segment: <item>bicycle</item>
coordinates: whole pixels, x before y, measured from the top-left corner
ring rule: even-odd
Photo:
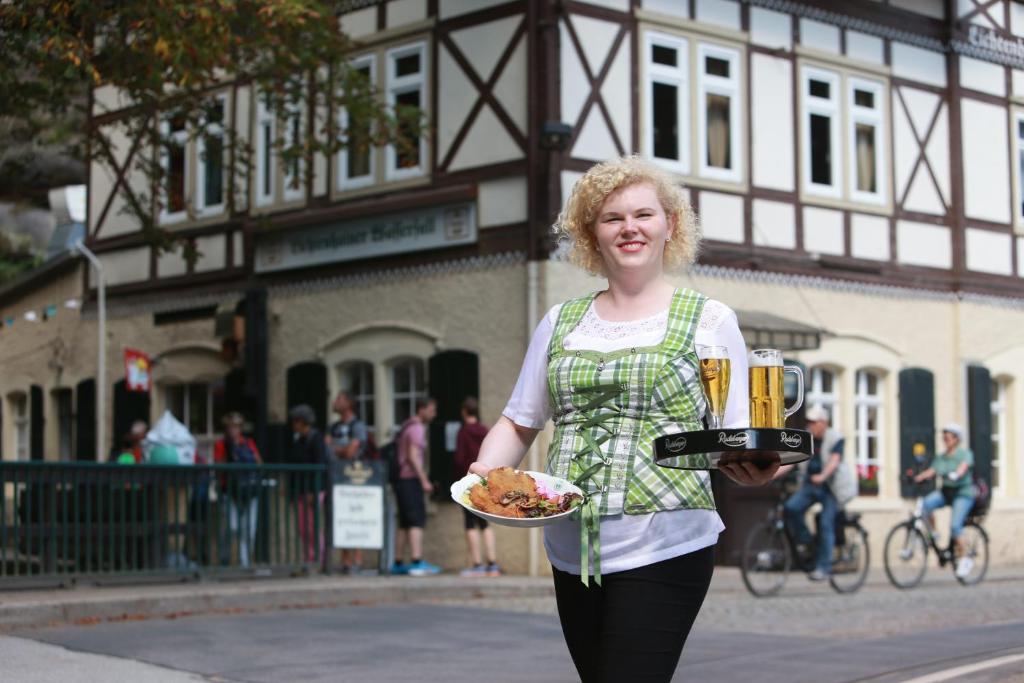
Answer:
[[[974,585],[981,582],[986,575],[989,561],[989,542],[987,534],[981,524],[986,510],[976,503],[968,515],[960,536],[964,552],[971,560],[971,570],[966,576],[959,576],[956,571],[956,559],[952,538],[947,549],[941,549],[938,544],[936,532],[923,512],[924,497],[919,488],[915,508],[907,520],[895,525],[888,533],[884,548],[884,565],[886,574],[892,584],[901,589],[911,589],[921,582],[927,570],[927,555],[930,547],[937,557],[940,568],[950,563],[957,581],[964,585]],[[904,475],[905,482],[912,483],[913,470]]]
[[[817,538],[804,552],[798,552],[797,546],[785,522],[784,499],[782,495],[766,519],[754,526],[748,534],[743,550],[741,564],[741,576],[746,587],[751,594],[758,597],[767,597],[777,594],[786,582],[789,572],[794,566],[806,573],[812,572],[816,566],[817,550]],[[828,583],[839,593],[854,593],[862,586],[867,576],[870,559],[867,531],[860,525],[860,513],[848,513],[840,508],[836,521],[836,540],[833,561],[833,571]],[[816,529],[820,526],[817,522],[820,518],[819,512],[816,521]]]

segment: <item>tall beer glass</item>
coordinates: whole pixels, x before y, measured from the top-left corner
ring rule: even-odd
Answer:
[[[698,345],[697,349],[702,387],[707,401],[709,414],[711,418],[711,429],[722,429],[731,375],[731,366],[727,347],[721,346],[706,346]]]
[[[803,374],[800,368],[795,366],[784,366],[781,351],[776,349],[754,349],[749,356],[750,425],[754,428],[772,428],[781,429],[785,427],[785,420],[799,408],[803,401],[804,389]],[[796,401],[789,409],[785,408],[784,377],[785,372],[795,373],[798,381],[798,389]]]

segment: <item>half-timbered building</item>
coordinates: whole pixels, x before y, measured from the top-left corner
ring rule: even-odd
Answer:
[[[442,409],[431,439],[431,477],[449,482],[451,431],[464,395],[480,395],[485,420],[496,420],[514,383],[533,326],[551,305],[602,285],[566,263],[549,229],[572,184],[593,162],[632,152],[654,160],[678,176],[700,218],[705,240],[700,262],[676,279],[734,307],[750,345],[781,347],[807,370],[807,403],[827,408],[861,477],[861,509],[876,540],[906,509],[899,473],[937,446],[937,427],[952,420],[966,424],[978,469],[994,489],[990,527],[996,561],[1022,558],[1011,531],[1024,517],[1024,190],[1024,3],[1005,0],[560,0],[392,0],[352,3],[342,26],[360,44],[352,57],[388,103],[421,106],[431,123],[417,144],[282,161],[272,141],[315,133],[310,111],[276,118],[245,83],[226,84],[218,97],[220,119],[253,146],[252,165],[240,174],[216,131],[198,140],[170,119],[160,122],[175,142],[161,153],[167,176],[162,226],[194,243],[201,255],[196,262],[151,247],[124,209],[125,195],[142,181],[131,160],[150,151],[116,132],[125,112],[115,93],[96,89],[92,124],[113,132],[113,165],[93,164],[89,177],[88,243],[102,261],[109,294],[108,406],[93,406],[117,426],[170,409],[206,444],[219,432],[218,415],[227,408],[244,409],[269,454],[282,451],[287,406],[309,401],[325,421],[329,395],[348,388],[380,442],[409,414],[417,396],[435,395]],[[73,271],[89,301],[68,343],[75,373],[30,370],[0,377],[4,414],[24,424],[33,410],[55,411],[52,399],[93,380],[89,336],[95,314],[94,275],[83,266]],[[121,347],[141,348],[155,357],[155,389],[144,401],[116,388]],[[728,531],[719,556],[731,562],[746,520],[763,504],[762,493],[722,488],[720,497]],[[462,563],[457,511],[439,499],[427,555],[452,568]],[[538,535],[508,533],[501,536],[511,570],[541,572],[545,566]],[[4,330],[3,352],[39,342]],[[4,458],[22,453],[10,428],[3,435]],[[540,468],[546,439],[542,436],[528,463]],[[17,297],[0,302],[4,315],[27,304]],[[86,384],[76,409],[87,410],[93,384]]]

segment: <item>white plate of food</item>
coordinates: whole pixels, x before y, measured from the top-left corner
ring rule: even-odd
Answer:
[[[517,527],[539,527],[566,519],[583,502],[583,493],[581,489],[566,480],[540,472],[515,470],[508,467],[491,469],[486,481],[476,474],[469,474],[451,485],[452,499],[474,514],[495,524]]]

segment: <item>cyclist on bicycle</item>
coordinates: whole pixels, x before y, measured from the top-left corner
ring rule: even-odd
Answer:
[[[937,477],[942,479],[940,487],[926,496],[923,501],[923,513],[928,516],[930,527],[934,528],[932,515],[936,510],[949,504],[952,508],[950,539],[957,556],[956,575],[962,578],[968,575],[973,567],[973,560],[964,553],[960,537],[965,522],[974,504],[976,496],[972,477],[974,461],[971,450],[961,445],[963,437],[963,429],[959,424],[949,423],[943,428],[942,437],[946,451],[934,457],[929,467],[915,476],[914,480],[919,483]]]
[[[792,531],[798,547],[811,545],[812,537],[804,518],[807,510],[816,502],[821,503],[822,507],[818,531],[818,550],[816,568],[807,576],[813,581],[827,580],[832,574],[832,560],[835,541],[835,522],[840,508],[856,494],[856,481],[849,470],[842,465],[844,438],[839,432],[829,427],[829,415],[821,406],[813,406],[806,411],[807,428],[814,440],[812,458],[796,466],[801,487],[785,503],[786,523]],[[776,478],[788,472],[793,466],[785,466],[780,468]]]

